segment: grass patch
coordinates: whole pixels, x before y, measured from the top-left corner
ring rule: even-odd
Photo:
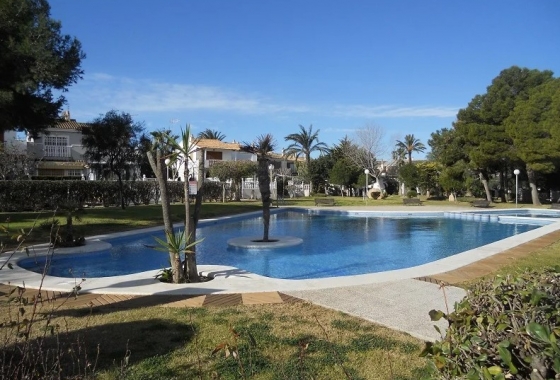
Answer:
[[[95,376],[100,379],[145,379],[166,378],[189,379],[238,379],[243,371],[248,379],[287,379],[302,378],[337,379],[346,378],[345,371],[355,379],[386,379],[391,370],[396,378],[412,379],[426,367],[426,361],[418,356],[422,346],[422,342],[403,333],[373,325],[360,319],[306,303],[289,304],[206,308],[178,309],[155,306],[127,310],[107,309],[103,312],[87,314],[70,309],[56,311],[50,324],[64,327],[56,335],[44,338],[44,346],[54,348],[59,343],[63,349],[81,340],[81,352],[91,355],[99,348],[100,354]],[[1,322],[7,322],[13,311],[4,303],[0,308]],[[296,316],[307,323],[283,323],[278,316]],[[215,348],[224,343],[228,344],[230,355],[226,357],[224,350],[211,355]],[[35,327],[32,339],[42,336],[42,322],[40,318]],[[223,319],[225,314],[229,317],[222,323],[214,323],[217,318]],[[121,366],[128,351],[128,366]],[[237,360],[233,355],[233,351],[239,356]]]
[[[490,278],[500,275],[502,276],[519,274],[528,271],[538,271],[544,268],[554,267],[560,263],[560,240],[548,246],[538,249],[523,257],[512,258],[512,259],[508,264],[498,268],[490,274],[470,281],[454,284],[455,286],[459,286],[467,289],[475,283]]]
[[[81,220],[74,220],[75,235],[86,237],[158,226],[163,226],[163,221],[161,205],[142,205],[129,207],[124,210],[117,207],[101,207],[89,208],[80,216]],[[66,218],[51,211],[36,212],[0,213],[0,223],[13,231],[28,230],[35,226],[34,230],[27,241],[29,243],[43,243],[49,241],[50,229],[45,227],[46,223],[51,223],[54,217],[63,232],[66,222]],[[227,203],[205,203],[201,209],[201,218],[204,219],[262,210],[262,205],[257,202],[231,202]],[[183,204],[171,204],[171,214],[173,223],[184,222],[185,209]]]

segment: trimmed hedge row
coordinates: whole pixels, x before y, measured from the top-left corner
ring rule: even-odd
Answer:
[[[120,204],[118,182],[110,181],[82,181],[68,180],[40,181],[17,180],[13,181],[0,181],[0,211],[25,211],[52,210],[60,204],[69,200],[76,201],[83,205],[107,205]],[[139,182],[125,181],[123,191],[127,203],[146,204],[159,199],[159,190],[156,182],[151,181]]]
[[[37,181],[20,180],[0,181],[0,211],[4,212],[52,210],[64,202],[70,200],[75,201],[82,205],[101,205],[105,206],[120,205],[118,182],[114,181],[50,180]],[[123,181],[124,185],[123,191],[126,204],[133,204],[138,205],[142,204],[159,203],[160,193],[157,181]],[[222,201],[222,183],[207,181],[204,185],[203,201]],[[184,182],[168,182],[169,197],[172,202],[184,202]],[[226,199],[230,199],[229,187],[226,187]]]

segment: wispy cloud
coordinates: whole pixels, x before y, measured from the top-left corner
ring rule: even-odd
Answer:
[[[118,77],[103,73],[95,73],[90,75],[72,89],[69,97],[75,99],[82,107],[87,106],[91,110],[80,109],[82,114],[96,114],[107,109],[117,109],[132,113],[171,113],[196,110],[203,111],[229,112],[252,115],[310,114],[329,117],[344,117],[365,119],[380,118],[423,117],[454,117],[458,108],[444,107],[403,107],[387,105],[379,106],[357,105],[342,105],[330,106],[283,103],[258,94],[246,94],[214,86],[169,83],[146,80],[139,80],[123,77]]]
[[[444,118],[456,116],[458,108],[450,107],[443,107],[421,106],[412,107],[392,106],[387,105],[381,106],[349,105],[341,105],[334,108],[333,114],[339,116],[363,118],[389,118],[412,117],[439,117]]]

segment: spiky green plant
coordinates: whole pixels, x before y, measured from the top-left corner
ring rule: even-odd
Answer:
[[[161,239],[157,237],[153,237],[159,246],[151,247],[159,251],[173,253],[175,260],[185,258],[185,266],[188,263],[187,258],[195,252],[194,247],[205,239],[203,239],[192,241],[191,234],[186,235],[184,230],[175,233],[166,231],[166,239]],[[198,282],[198,272],[195,280],[188,277],[185,278],[186,282]]]

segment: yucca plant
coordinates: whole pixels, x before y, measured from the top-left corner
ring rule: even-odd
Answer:
[[[174,261],[184,262],[184,265],[188,267],[189,263],[188,257],[195,253],[194,247],[205,239],[194,241],[193,242],[191,234],[186,235],[185,230],[183,230],[176,233],[166,231],[166,239],[161,239],[155,236],[154,238],[158,245],[153,247],[156,250],[173,254]],[[198,272],[197,277],[194,281],[188,276],[190,272],[187,267],[185,271],[187,275],[185,278],[185,282],[198,282]]]

